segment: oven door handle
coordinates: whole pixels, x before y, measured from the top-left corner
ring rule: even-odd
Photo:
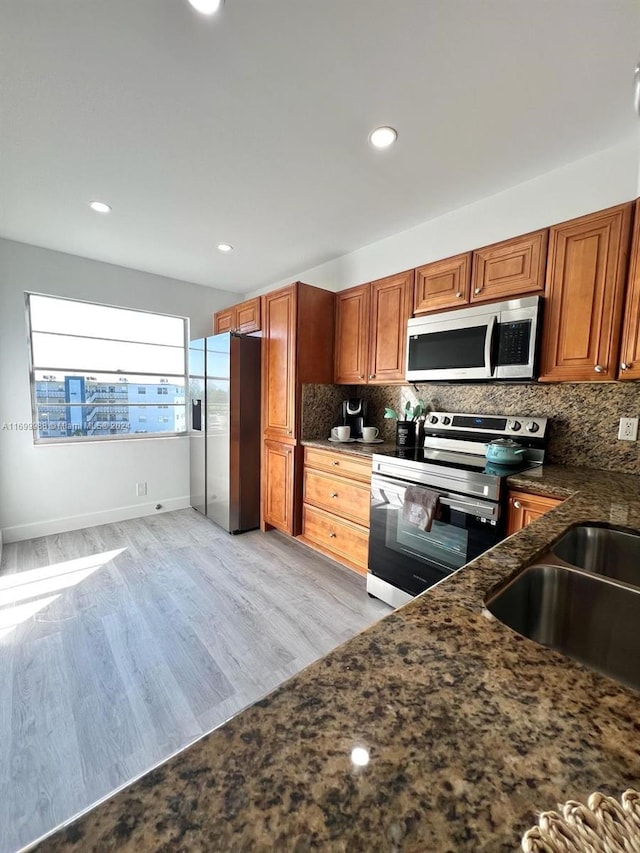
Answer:
[[[499,505],[494,503],[472,501],[461,498],[452,497],[444,494],[439,494],[439,503],[454,510],[459,507],[462,512],[479,517],[491,519],[497,519],[499,515]],[[410,483],[400,483],[374,474],[372,478],[372,487],[396,496],[399,505],[403,504],[404,494]],[[436,488],[431,491],[440,492]],[[428,485],[423,487],[429,489]]]
[[[469,514],[478,515],[476,516],[492,519],[497,519],[498,515],[498,509],[497,505],[484,503],[480,503],[454,498],[440,497],[439,502],[443,505],[447,506],[454,510],[459,507]]]
[[[439,502],[446,506],[452,507],[455,505],[469,507],[480,510],[485,510],[491,506],[485,503],[480,503],[454,498],[440,497]]]

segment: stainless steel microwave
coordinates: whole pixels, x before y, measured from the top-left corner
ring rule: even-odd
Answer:
[[[415,318],[408,320],[406,377],[409,382],[453,380],[486,380],[531,379],[536,378],[537,364],[537,349],[541,304],[539,295]]]

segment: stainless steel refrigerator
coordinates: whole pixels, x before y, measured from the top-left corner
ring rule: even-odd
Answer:
[[[191,505],[227,531],[237,533],[257,528],[260,520],[260,361],[261,339],[234,333],[226,333],[189,342],[189,376],[190,420],[189,428]]]

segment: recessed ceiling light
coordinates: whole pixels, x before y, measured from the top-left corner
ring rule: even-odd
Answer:
[[[199,12],[205,15],[211,15],[215,13],[220,9],[224,2],[224,0],[189,0],[190,5]]]
[[[232,251],[233,247],[230,244],[226,243],[219,243],[217,247],[219,251],[224,252],[228,252]]]
[[[111,207],[107,204],[103,202],[97,201],[92,201],[88,204],[92,210],[96,212],[105,214],[111,212]]]
[[[394,128],[387,126],[376,128],[369,136],[369,140],[372,145],[377,148],[386,148],[393,144],[397,139],[398,134]]]

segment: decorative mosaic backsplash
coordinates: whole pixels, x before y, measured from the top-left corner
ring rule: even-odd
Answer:
[[[384,407],[403,408],[407,401],[414,403],[419,397],[425,400],[431,410],[440,410],[492,414],[546,416],[551,419],[549,447],[547,457],[548,462],[640,474],[640,443],[617,441],[618,418],[640,416],[640,382],[617,383],[496,384],[460,385],[431,383],[418,386],[419,394],[410,386],[363,386],[307,385],[303,387],[302,417],[303,439],[328,438],[331,427],[337,423],[340,404],[344,398],[360,396],[368,400],[368,422],[379,428],[384,439],[395,439],[395,421],[383,420]]]

